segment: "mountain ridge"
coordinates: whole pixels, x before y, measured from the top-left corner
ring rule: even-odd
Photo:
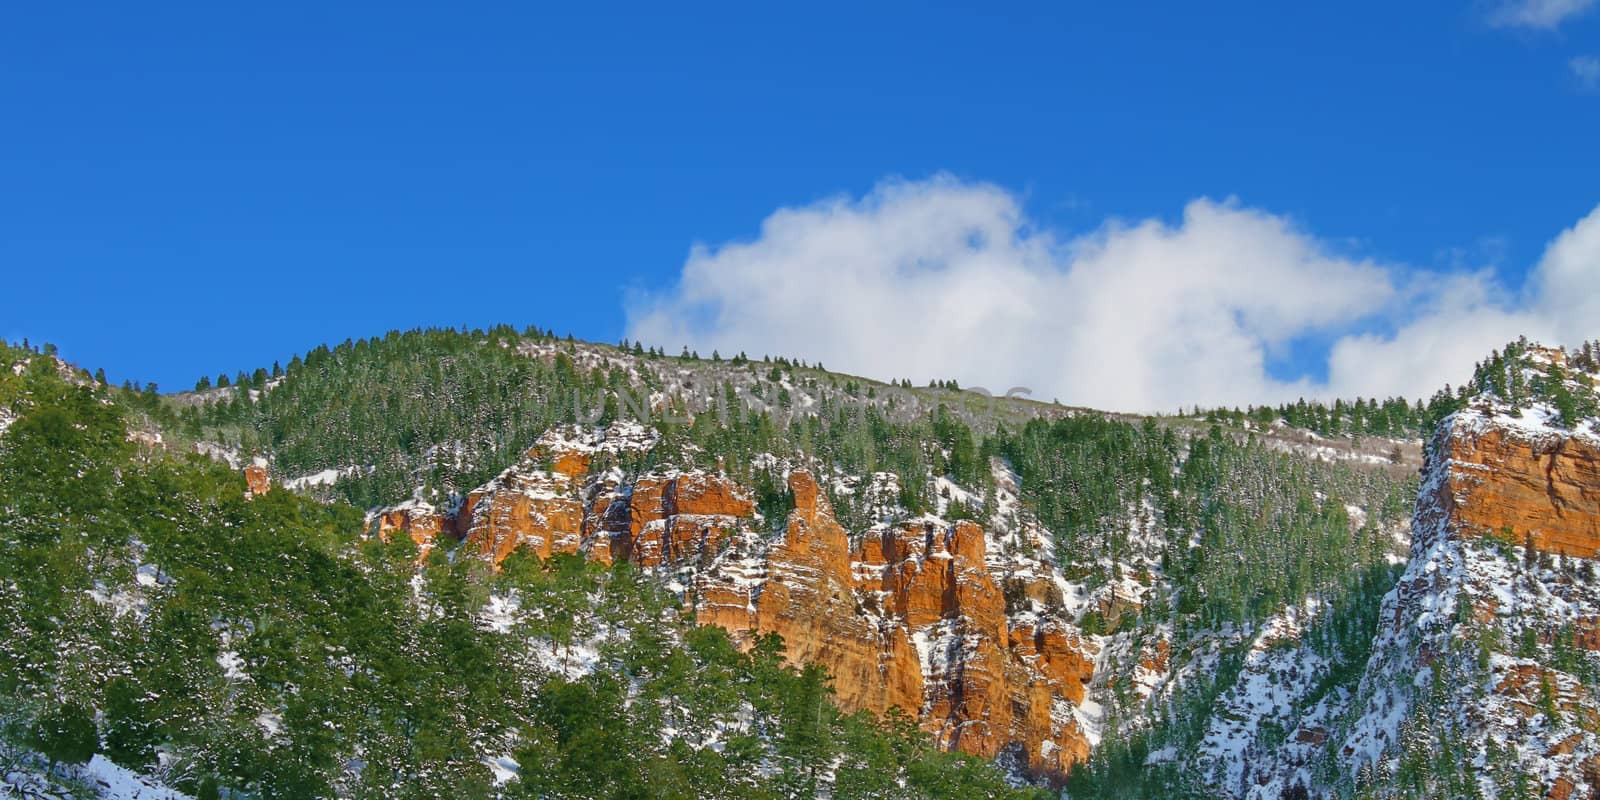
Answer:
[[[530,640],[533,672],[573,686],[600,686],[629,662],[616,641],[575,631],[616,629],[689,644],[716,628],[748,664],[778,663],[803,679],[825,667],[840,712],[916,723],[932,745],[998,760],[1012,777],[1064,788],[1070,797],[1426,797],[1445,790],[1497,798],[1534,785],[1551,797],[1576,797],[1600,787],[1592,717],[1600,604],[1583,575],[1600,549],[1593,344],[1569,352],[1516,342],[1481,363],[1471,382],[1416,406],[1368,403],[1203,412],[1182,419],[1117,415],[838,376],[791,362],[703,361],[642,356],[615,347],[493,333],[436,340],[404,336],[329,349],[239,387],[170,396],[105,388],[79,370],[18,351],[0,381],[0,467],[19,424],[33,442],[40,412],[84,391],[129,420],[128,443],[155,467],[191,452],[227,463],[248,502],[273,509],[295,490],[337,510],[341,497],[389,496],[346,519],[328,548],[384,548],[397,576],[409,573],[419,620],[449,607],[515,661],[521,630],[574,630]],[[666,617],[568,606],[559,625],[543,582],[637,571],[675,611]],[[82,612],[135,623],[201,572],[177,580],[139,554],[125,579],[101,572]],[[483,754],[491,797],[534,786],[523,756]],[[1441,420],[1427,447],[1376,435],[1395,410]],[[818,773],[799,760],[798,785],[857,797],[857,772]],[[257,686],[268,661],[228,660],[226,672]],[[260,635],[230,624],[220,646],[229,653]],[[0,504],[0,522],[24,532],[34,524]],[[41,547],[73,553],[76,540],[49,534]],[[214,779],[270,796],[213,765]],[[2,714],[60,713],[23,702]],[[1337,436],[1286,427],[1289,415]],[[1449,676],[1411,684],[1424,666]],[[784,747],[785,735],[767,732],[762,747]],[[1525,720],[1506,728],[1494,714]]]

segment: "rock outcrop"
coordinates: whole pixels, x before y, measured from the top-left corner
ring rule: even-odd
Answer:
[[[584,475],[533,469],[514,469],[467,495],[453,525],[459,537],[498,565],[515,549],[525,547],[543,559],[558,554],[579,554],[607,563],[622,559],[647,569],[712,556],[733,531],[755,511],[749,495],[726,478],[702,472],[643,477],[631,484],[608,481],[585,485]]]
[[[386,540],[397,532],[408,535],[417,546],[420,558],[425,557],[436,544],[438,537],[452,527],[452,519],[430,504],[414,501],[377,512],[375,519],[376,533]]]
[[[542,557],[571,553],[604,562],[627,561],[657,574],[682,595],[700,623],[725,628],[739,646],[749,647],[764,634],[781,635],[790,664],[820,664],[828,669],[837,701],[844,710],[884,713],[897,708],[921,723],[943,746],[986,757],[1008,752],[1039,777],[1058,778],[1090,752],[1089,741],[1075,715],[1094,670],[1095,646],[1067,620],[1054,567],[1029,558],[1024,568],[989,556],[990,534],[978,524],[925,517],[879,525],[854,536],[838,523],[826,494],[809,472],[795,469],[787,478],[794,505],[777,537],[762,532],[751,492],[725,476],[705,471],[651,472],[626,480],[621,470],[600,468],[599,456],[616,442],[548,435],[517,465],[465,496],[451,515],[415,501],[376,514],[379,535],[403,531],[425,548],[444,533],[497,564],[521,547]]]
[[[734,531],[754,514],[754,503],[748,492],[723,476],[700,471],[646,475],[626,483],[618,470],[590,477],[595,456],[617,442],[602,437],[599,444],[549,435],[527,453],[526,458],[484,486],[467,494],[450,524],[453,534],[497,564],[523,546],[543,559],[559,554],[579,554],[607,563],[622,559],[648,569],[713,556]]]
[[[732,558],[701,575],[697,605],[703,622],[727,628],[738,642],[748,644],[759,634],[781,634],[792,664],[819,663],[828,666],[841,707],[882,713],[897,707],[916,719],[945,746],[988,758],[1014,748],[1034,774],[1056,778],[1089,754],[1089,744],[1073,713],[1093,672],[1094,647],[1060,618],[1010,624],[1005,593],[986,565],[986,532],[975,523],[927,519],[873,529],[852,546],[811,474],[797,470],[788,479],[795,503],[782,538],[754,565],[748,557]]]
[[[1554,431],[1500,424],[1475,414],[1451,426],[1440,466],[1445,472],[1432,501],[1449,517],[1451,529],[1462,535],[1499,536],[1518,546],[1530,539],[1537,550],[1592,559],[1600,554],[1600,445],[1586,438],[1560,435]]]
[[[1394,590],[1385,598],[1371,657],[1360,685],[1349,734],[1337,751],[1351,771],[1375,767],[1380,777],[1412,751],[1431,747],[1446,730],[1487,796],[1523,782],[1546,798],[1600,797],[1600,705],[1584,677],[1600,669],[1594,620],[1600,617],[1600,586],[1592,559],[1600,555],[1600,444],[1590,420],[1564,425],[1554,405],[1537,400],[1518,408],[1489,393],[1475,397],[1443,423],[1428,447],[1412,530],[1411,557]],[[1566,358],[1562,351],[1536,350],[1535,362]],[[1399,724],[1413,718],[1409,732]]]
[[[748,493],[724,477],[701,471],[665,476],[644,476],[632,484],[617,484],[595,495],[587,529],[593,532],[592,539],[604,539],[601,558],[627,561],[646,568],[708,559],[714,556],[742,522],[754,514],[754,504]]]
[[[784,638],[787,659],[794,664],[820,663],[829,669],[841,708],[882,712],[897,706],[914,717],[923,707],[923,687],[916,649],[905,631],[881,624],[860,605],[852,575],[852,556],[848,534],[835,520],[827,500],[809,474],[796,471],[788,480],[796,502],[782,537],[763,552],[734,551],[700,575],[696,583],[696,607],[702,622],[726,628],[737,643],[748,646],[759,634],[776,633]],[[758,549],[759,542],[746,541]]]
[[[455,529],[469,548],[479,551],[497,564],[517,548],[525,547],[545,560],[558,553],[578,553],[582,537],[585,507],[581,495],[583,474],[519,467],[504,472],[488,485],[472,491],[466,496],[456,517]]]
[[[246,495],[252,497],[264,494],[271,489],[271,479],[266,465],[262,463],[251,463],[243,468],[242,472],[246,483]]]

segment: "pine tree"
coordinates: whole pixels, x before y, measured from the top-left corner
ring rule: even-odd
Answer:
[[[80,764],[88,762],[98,750],[99,738],[92,713],[82,704],[69,702],[55,708],[43,715],[35,722],[31,736],[32,743],[50,762],[52,769],[56,763]]]

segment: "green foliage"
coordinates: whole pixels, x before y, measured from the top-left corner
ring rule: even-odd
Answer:
[[[1345,502],[1370,510],[1374,521],[1404,514],[1413,492],[1408,483],[1374,472],[1337,465],[1315,465],[1214,428],[1209,434],[1192,439],[1185,454],[1171,429],[1082,415],[1052,421],[1034,420],[1014,435],[1002,433],[996,447],[1021,473],[1024,498],[1056,537],[1066,573],[1095,579],[1106,565],[1127,561],[1131,514],[1149,504],[1169,533],[1163,561],[1178,593],[1182,614],[1199,614],[1198,624],[1212,626],[1228,621],[1256,621],[1299,599],[1334,587],[1364,567],[1381,562],[1393,544],[1370,524],[1353,537]],[[1190,532],[1199,545],[1190,547]]]
[[[1374,398],[1358,398],[1349,401],[1337,400],[1331,405],[1318,401],[1299,400],[1274,407],[1253,405],[1243,410],[1220,408],[1194,413],[1209,423],[1223,423],[1241,427],[1247,422],[1263,428],[1279,423],[1313,432],[1326,437],[1350,437],[1373,436],[1387,438],[1422,438],[1431,431],[1434,419],[1429,406],[1420,402],[1413,404],[1402,398],[1392,397],[1380,402]]]
[[[98,734],[92,712],[82,705],[69,702],[45,713],[36,719],[29,742],[52,763],[63,763],[76,764],[89,761],[97,752],[99,743]]]
[[[515,352],[523,337],[504,325],[486,332],[440,330],[392,332],[384,337],[319,347],[291,362],[280,385],[256,396],[238,390],[191,411],[205,435],[235,444],[247,451],[270,452],[279,468],[292,475],[358,467],[336,486],[340,496],[365,508],[409,495],[413,486],[424,485],[440,496],[474,487],[511,463],[549,426],[605,412],[611,378],[585,373],[563,354],[548,361],[528,358]],[[268,381],[265,370],[256,371],[262,387]]]
[[[1475,366],[1473,379],[1453,392],[1448,385],[1424,403],[1408,404],[1403,398],[1391,398],[1380,403],[1374,399],[1338,400],[1332,405],[1302,400],[1275,408],[1252,406],[1246,410],[1216,409],[1202,413],[1207,421],[1242,425],[1247,420],[1264,427],[1278,421],[1326,436],[1377,436],[1395,438],[1427,438],[1442,419],[1462,407],[1467,398],[1481,394],[1491,395],[1517,412],[1535,401],[1551,404],[1562,426],[1570,428],[1600,413],[1600,405],[1593,390],[1593,374],[1600,371],[1600,342],[1589,342],[1568,353],[1568,365],[1576,369],[1570,373],[1557,364],[1536,364],[1530,356],[1530,344],[1524,339],[1511,342]]]
[[[474,488],[511,464],[549,427],[585,420],[604,423],[648,413],[634,406],[637,395],[659,389],[645,370],[637,382],[621,369],[583,371],[560,348],[552,358],[529,358],[518,351],[528,340],[504,325],[487,331],[419,330],[315,349],[291,362],[281,382],[266,392],[231,391],[199,405],[147,408],[195,438],[220,440],[250,453],[269,453],[279,470],[293,476],[340,469],[335,494],[363,508],[395,502],[419,486],[435,501]],[[924,494],[925,477],[946,475],[967,487],[982,490],[990,481],[986,455],[970,427],[944,406],[911,423],[893,423],[877,405],[827,403],[782,425],[769,412],[744,409],[728,385],[720,413],[700,413],[686,426],[654,420],[666,438],[660,450],[693,467],[697,459],[747,481],[755,477],[759,455],[791,452],[836,464],[855,475],[881,471],[907,476],[905,502],[920,510],[932,504]],[[817,382],[790,367],[771,366],[768,381]],[[788,389],[767,386],[781,410],[790,406]],[[265,371],[258,369],[259,389],[269,385]],[[685,365],[698,363],[691,352]]]
[[[172,753],[197,791],[244,797],[811,797],[832,786],[834,797],[1011,797],[991,765],[938,751],[906,720],[841,715],[821,671],[785,669],[776,640],[741,654],[719,629],[694,627],[671,596],[624,564],[611,571],[570,556],[543,562],[520,550],[491,575],[477,559],[418,558],[407,536],[388,543],[364,538],[359,507],[396,502],[420,485],[436,501],[479,484],[514,461],[548,428],[590,414],[607,421],[638,415],[626,393],[655,387],[649,370],[580,369],[567,346],[533,331],[541,358],[518,356],[526,335],[500,327],[487,332],[417,331],[316,349],[281,369],[220,377],[207,403],[63,382],[49,360],[10,352],[0,376],[0,406],[23,412],[0,443],[0,692],[30,724],[49,711],[31,698],[54,695],[95,710],[108,758],[139,768]],[[1070,579],[1092,584],[1126,578],[1118,569],[1154,545],[1169,589],[1138,614],[1092,609],[1080,622],[1085,632],[1142,636],[1156,622],[1183,638],[1252,624],[1311,595],[1332,607],[1306,638],[1333,666],[1311,701],[1354,681],[1370,645],[1380,598],[1395,580],[1382,524],[1408,512],[1411,480],[1277,452],[1223,423],[1270,422],[1265,411],[1215,413],[1211,431],[1083,413],[980,430],[947,381],[930,412],[895,416],[892,403],[862,404],[857,382],[791,416],[781,382],[807,391],[832,379],[788,362],[697,361],[693,353],[670,369],[749,369],[771,411],[742,408],[724,382],[726,411],[658,425],[662,441],[652,452],[599,457],[594,468],[715,467],[750,487],[767,525],[780,526],[794,504],[771,455],[853,475],[893,474],[906,511],[975,519],[993,511],[992,457],[1002,458],[1021,475],[1022,501],[1056,536],[1056,554]],[[1147,763],[1151,753],[1195,744],[1217,698],[1239,672],[1240,652],[1224,652],[1212,677],[1155,710],[1158,726],[1134,737],[1117,737],[1117,715],[1135,711],[1126,686],[1109,709],[1106,744],[1073,777],[1074,797],[1189,797],[1202,791],[1180,762]],[[126,435],[129,422],[268,453],[287,475],[350,468],[325,505],[279,490],[247,502],[238,475],[209,463],[136,457]],[[1427,407],[1399,401],[1282,407],[1269,413],[1330,435],[1405,435],[1458,401],[1448,392]],[[841,520],[853,532],[872,524],[864,497],[825,481]],[[524,766],[516,780],[497,789],[483,760],[509,754]],[[966,505],[929,491],[941,475],[987,500]],[[508,625],[485,625],[491,601],[521,608]],[[1354,526],[1346,504],[1360,508],[1368,523]]]
[[[151,769],[158,754],[195,796],[249,798],[418,798],[447,797],[767,798],[813,796],[836,773],[849,776],[834,797],[1027,797],[987,762],[932,751],[920,731],[841,715],[822,669],[784,667],[781,642],[771,639],[741,653],[719,628],[697,628],[659,584],[624,564],[612,570],[571,556],[543,562],[520,551],[492,575],[480,559],[433,557],[419,566],[410,540],[365,538],[362,514],[344,503],[323,504],[279,489],[249,500],[236,472],[197,457],[177,460],[136,455],[127,441],[127,409],[103,386],[69,386],[51,371],[30,369],[0,382],[21,414],[0,440],[0,707],[19,730],[6,734],[61,762],[87,761],[104,744],[106,756],[133,769]],[[484,761],[510,755],[522,765],[517,779],[497,787]],[[517,610],[503,624],[485,623],[506,603]],[[596,669],[569,670],[587,658]]]

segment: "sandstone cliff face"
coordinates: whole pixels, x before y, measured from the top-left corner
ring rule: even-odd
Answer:
[[[776,633],[784,637],[787,659],[794,664],[818,663],[829,667],[839,702],[847,710],[865,709],[880,712],[896,706],[915,717],[923,706],[923,687],[916,651],[905,631],[882,625],[860,606],[852,576],[852,556],[848,534],[835,520],[827,500],[809,474],[798,471],[789,477],[796,504],[781,538],[762,553],[740,548],[698,578],[696,606],[703,623],[724,626],[739,644],[748,646],[757,634]]]
[[[424,558],[436,544],[438,537],[449,529],[452,523],[450,518],[427,503],[412,502],[377,512],[375,521],[377,534],[386,541],[397,532],[408,535],[418,547],[419,559]]]
[[[1040,776],[1058,777],[1089,754],[1089,742],[1073,713],[1093,672],[1094,647],[1061,617],[1008,617],[1006,596],[986,562],[986,531],[972,522],[947,523],[929,518],[873,529],[853,546],[811,474],[797,470],[788,481],[796,503],[782,538],[760,559],[730,557],[702,575],[697,587],[700,620],[727,628],[741,644],[768,632],[783,636],[790,662],[828,665],[841,707],[882,713],[897,707],[916,719],[945,746],[989,758],[1014,749],[1028,768]]]
[[[718,625],[746,648],[765,633],[782,635],[789,663],[825,665],[842,709],[884,713],[896,707],[920,722],[943,746],[990,758],[1009,751],[1038,776],[1058,778],[1089,754],[1091,744],[1074,713],[1093,674],[1096,647],[1067,620],[1054,567],[1030,559],[1018,564],[990,556],[988,531],[973,522],[950,523],[931,517],[880,525],[854,536],[840,525],[823,490],[809,472],[796,469],[787,480],[795,505],[776,538],[761,531],[751,493],[724,476],[703,471],[650,473],[627,480],[618,469],[591,474],[608,442],[555,436],[541,440],[521,463],[465,497],[452,516],[415,503],[378,512],[379,535],[404,530],[422,546],[447,533],[496,564],[522,546],[545,558],[565,552],[609,563],[622,559],[657,574],[681,591],[701,624]]]
[[[668,476],[646,476],[629,485],[617,485],[596,494],[588,527],[605,540],[605,560],[625,560],[645,568],[702,561],[714,556],[733,532],[754,513],[754,502],[744,490],[723,477],[700,471]]]
[[[380,533],[402,528],[420,542],[446,531],[497,565],[516,549],[525,547],[543,559],[559,554],[580,554],[609,564],[620,558],[647,568],[715,552],[724,538],[755,511],[748,493],[723,477],[700,472],[646,476],[624,483],[618,470],[591,477],[591,470],[597,456],[647,449],[652,439],[636,426],[618,433],[575,439],[556,433],[546,436],[528,452],[523,460],[485,485],[468,493],[450,515],[417,514],[415,503],[378,512]]]
[[[1520,546],[1530,537],[1537,550],[1592,559],[1600,554],[1600,444],[1583,438],[1495,423],[1492,419],[1465,417],[1452,427],[1440,457],[1445,474],[1432,501],[1449,517],[1451,529],[1461,535],[1495,535]]]
[[[648,568],[713,556],[728,536],[753,514],[754,504],[744,491],[723,477],[697,472],[666,476],[647,476],[628,484],[609,482],[585,485],[584,475],[540,470],[512,470],[467,496],[457,517],[455,531],[470,546],[497,564],[517,548],[526,547],[543,559],[558,554],[580,554],[608,564],[620,559]]]
[[[541,558],[548,559],[555,553],[578,553],[583,529],[584,505],[580,495],[583,475],[533,469],[512,468],[487,485],[468,493],[457,516],[456,529],[468,548],[478,551],[497,564],[518,547],[527,547]]]

